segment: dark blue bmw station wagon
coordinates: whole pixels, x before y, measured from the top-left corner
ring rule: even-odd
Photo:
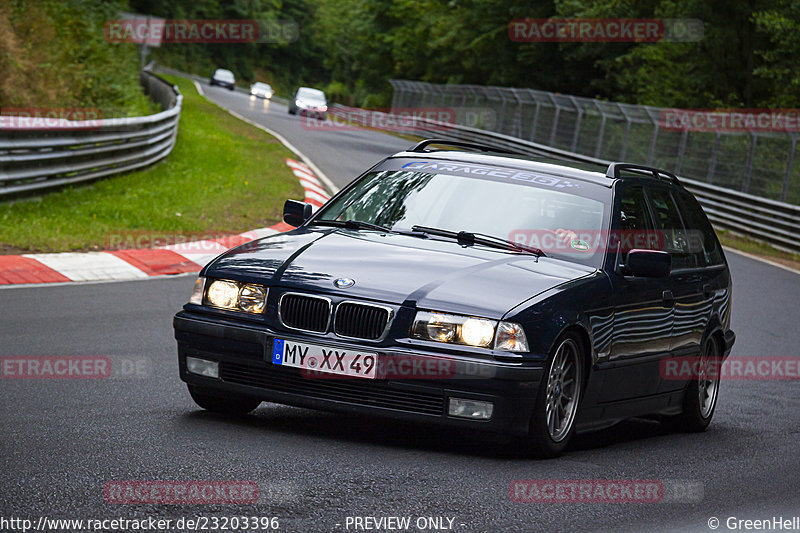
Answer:
[[[248,243],[223,254],[203,268],[190,300],[174,318],[180,373],[196,403],[207,410],[232,414],[247,414],[263,401],[347,413],[368,413],[508,434],[525,442],[534,456],[547,457],[559,454],[575,432],[603,428],[630,417],[653,416],[690,431],[704,431],[713,416],[719,389],[719,375],[711,370],[728,356],[736,337],[730,328],[731,278],[719,241],[696,199],[667,171],[615,162],[603,173],[561,162],[530,160],[478,145],[428,139],[375,165],[314,213],[310,204],[288,200],[283,220],[297,229]],[[693,371],[671,373],[687,364]]]

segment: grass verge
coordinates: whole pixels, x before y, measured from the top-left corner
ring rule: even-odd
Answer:
[[[796,270],[800,271],[800,254],[796,254],[791,252],[780,250],[766,243],[754,240],[741,235],[724,230],[717,229],[716,232],[722,245],[737,250],[775,262]]]
[[[199,95],[189,79],[165,76],[170,82],[179,86],[184,98],[177,143],[167,159],[147,169],[97,181],[88,185],[65,188],[45,195],[40,199],[0,204],[0,252],[5,253],[101,250],[121,236],[157,231],[159,235],[231,234],[274,224],[280,220],[285,198],[303,198],[303,190],[285,163],[285,157],[295,157],[272,136],[237,119]]]

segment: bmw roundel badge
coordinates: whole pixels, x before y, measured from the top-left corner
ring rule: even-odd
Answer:
[[[342,289],[351,287],[355,284],[355,280],[350,278],[339,278],[334,281],[334,285],[338,288]]]

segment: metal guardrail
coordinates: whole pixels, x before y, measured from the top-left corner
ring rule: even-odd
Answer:
[[[742,126],[742,131],[695,131],[675,126],[678,116],[689,117],[683,111],[649,106],[627,104],[523,88],[430,83],[405,80],[390,80],[393,90],[392,108],[443,108],[455,110],[454,122],[597,158],[634,161],[664,169],[700,182],[800,206],[800,159],[796,158],[798,134],[786,125],[782,131],[779,124],[774,131]]]
[[[176,140],[183,97],[177,88],[146,69],[140,73],[140,82],[149,96],[162,107],[162,111],[150,116],[81,121],[61,120],[50,128],[35,121],[28,123],[18,120],[9,128],[0,128],[0,196],[21,195],[39,190],[87,181],[147,166],[163,159],[171,152]]]
[[[680,177],[681,182],[697,197],[712,223],[718,228],[727,229],[768,243],[779,248],[800,253],[800,207],[740,192],[684,177]],[[413,123],[414,127],[403,132],[421,136],[474,142],[502,148],[525,155],[534,156],[545,156],[566,161],[574,161],[595,164],[602,173],[612,161],[572,152],[495,132],[422,118],[414,118]],[[335,104],[331,108],[331,114],[355,117],[363,116],[366,111]],[[397,116],[395,120],[375,120],[370,122],[376,127],[389,123],[396,124],[404,122]]]

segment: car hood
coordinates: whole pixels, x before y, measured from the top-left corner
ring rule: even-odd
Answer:
[[[260,239],[231,250],[219,257],[204,269],[203,275],[335,295],[412,306],[419,308],[498,318],[523,301],[560,284],[595,272],[594,268],[564,261],[482,247],[463,246],[453,241],[421,238],[397,234],[326,228],[301,228],[291,232]],[[336,288],[334,281],[341,278],[356,280],[354,285],[345,289]]]

